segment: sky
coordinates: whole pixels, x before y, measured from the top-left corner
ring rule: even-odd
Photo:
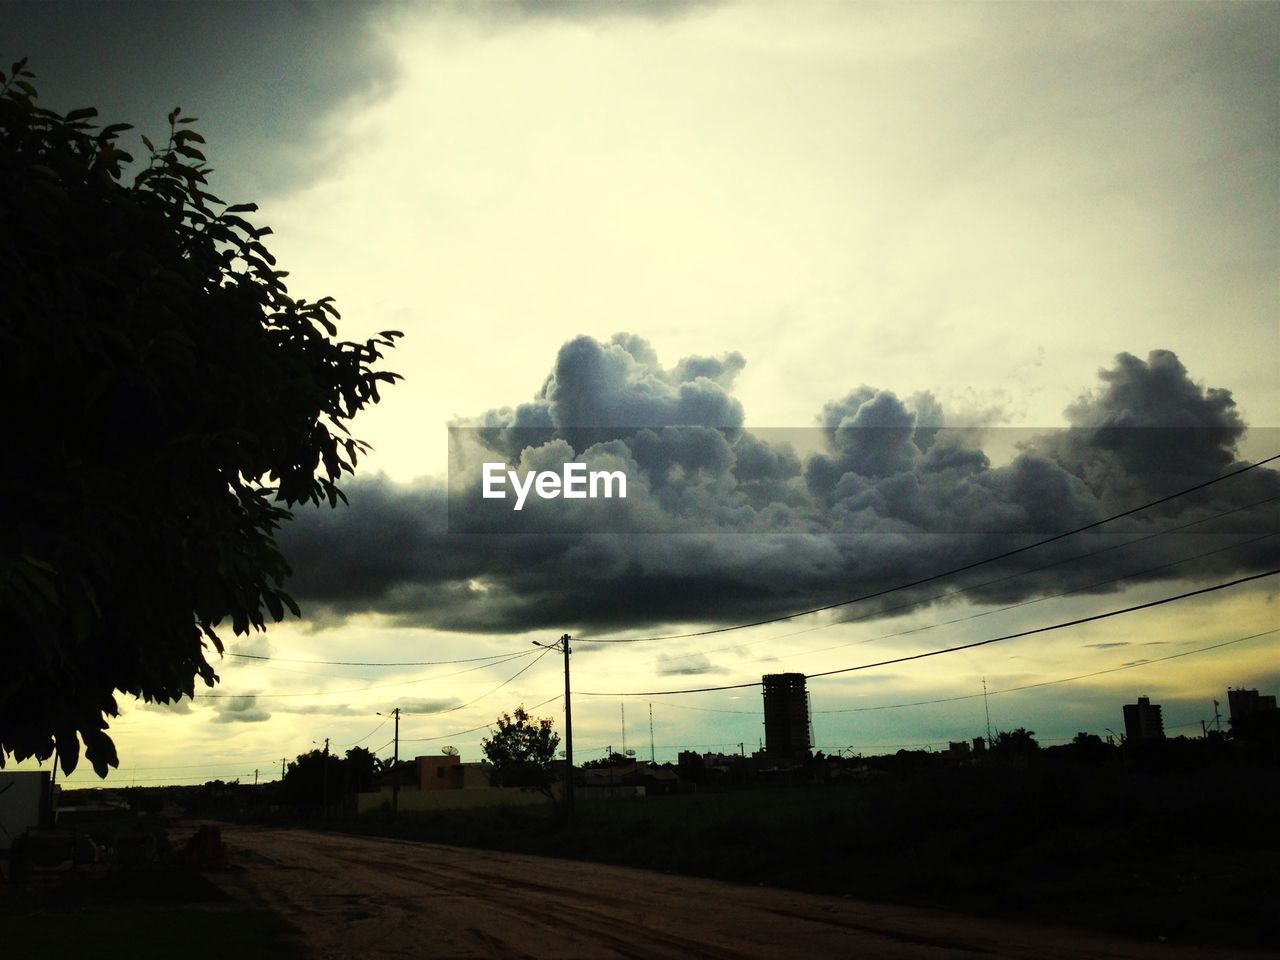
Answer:
[[[108,782],[158,783],[279,776],[279,763],[324,742],[390,751],[389,709],[401,706],[402,757],[454,746],[473,761],[488,722],[522,702],[561,723],[562,662],[531,645],[573,635],[575,759],[632,747],[661,761],[683,749],[752,751],[763,734],[759,687],[669,696],[620,695],[755,682],[765,672],[819,673],[988,639],[1117,610],[1275,569],[1280,474],[1265,466],[1074,539],[874,600],[741,631],[650,641],[773,618],[901,585],[1121,512],[1280,452],[1280,341],[1277,337],[1280,10],[1274,4],[778,4],[50,3],[0,8],[0,60],[28,56],[46,107],[92,106],[157,138],[173,105],[200,119],[216,193],[229,202],[255,201],[294,295],[336,297],[344,339],[404,330],[387,364],[406,378],[353,425],[375,448],[349,486],[350,509],[301,512],[281,538],[305,618],[229,641],[216,690],[178,706],[125,702],[111,729],[123,760]],[[931,746],[997,729],[1031,728],[1045,744],[1121,728],[1121,705],[1144,693],[1163,705],[1168,733],[1197,733],[1229,686],[1280,688],[1275,577],[1065,629],[809,681],[817,747],[867,753]],[[513,466],[554,468],[570,459],[627,468],[635,492],[624,504],[548,504],[525,515],[474,511],[475,477],[450,460],[452,435]],[[301,661],[415,661],[423,666],[367,667]]]

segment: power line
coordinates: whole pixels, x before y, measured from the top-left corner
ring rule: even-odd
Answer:
[[[723,647],[671,655],[669,660],[686,659],[763,643],[770,643],[807,633],[862,621],[961,596],[971,592],[1067,564],[1086,559],[1183,530],[1237,513],[1253,509],[1280,499],[1278,495],[1185,523],[1116,544],[1085,552],[953,590],[944,591],[931,596],[867,612],[863,614],[741,644],[735,644]],[[1053,597],[1041,597],[959,619],[968,619],[1010,609]],[[1098,586],[1151,572],[1162,567],[1157,567],[1128,574],[1092,585]],[[841,644],[805,653],[812,653],[849,646],[854,644]],[[895,632],[872,639],[880,640],[902,635]],[[1229,549],[1254,541],[1245,541],[1221,549]],[[1198,557],[1185,558],[1182,562],[1208,555],[1203,554]],[[854,643],[873,642],[865,639]],[[959,622],[954,620],[943,622],[947,624]]]
[[[472,705],[486,698],[513,681],[541,660],[550,651],[549,647],[514,674],[490,690],[468,702],[444,709],[432,711],[404,712],[403,716],[422,716],[451,713]]]
[[[1260,579],[1280,573],[1280,567],[1269,571],[1160,599],[1116,610],[966,644],[849,667],[808,674],[808,680],[932,657],[1008,640],[1056,630],[1134,612]],[[661,696],[760,687],[762,680],[737,684],[663,691],[617,692],[579,692],[589,696]]]
[[[218,780],[225,782],[230,779],[248,778],[253,775],[253,771],[231,773],[214,776],[200,775],[176,777],[172,777],[161,775],[139,778],[131,776],[130,771],[123,771],[117,768],[113,777],[121,781],[127,779],[132,783],[141,783],[162,786],[172,782],[207,782]],[[64,778],[62,785],[70,789],[77,789],[82,781]],[[102,782],[95,777],[92,781],[86,781],[93,784],[95,788],[104,786]],[[119,789],[116,784],[106,783],[104,788],[111,789]]]
[[[1079,675],[988,691],[989,695],[1003,694],[1076,681],[1150,665],[1207,652],[1280,632],[1279,628],[1258,633],[1162,657],[1144,660]],[[946,703],[974,699],[985,695],[981,693],[927,700],[883,705],[817,711],[813,713],[825,715],[876,711]]]
[[[386,725],[388,721],[385,719],[366,735],[353,742],[333,745],[336,747],[354,747],[370,738]]]
[[[868,712],[947,703],[975,699],[983,696],[1014,692],[1075,681],[1149,665],[1206,652],[1280,632],[1280,628],[1271,630],[1162,657],[1144,660],[1076,676],[1055,679],[979,693],[891,704],[812,711],[816,715],[831,715],[862,712]],[[669,702],[668,707],[686,710],[748,716],[759,716],[759,710],[735,710],[699,707]]]
[[[1042,633],[1138,611],[1260,579],[1280,573],[1280,567],[1269,571],[1173,596],[1159,599],[1117,610],[989,639],[932,651],[851,667],[835,669],[807,675],[808,680],[931,657],[1003,641]]]
[[[730,632],[781,622],[853,604],[928,583],[1035,549],[1173,500],[1251,470],[1280,458],[1279,453],[1244,467],[1147,503],[1029,544],[992,556],[905,583],[851,598],[788,614],[740,624],[678,634],[637,638],[583,639],[579,642],[604,643],[632,643],[693,638]]]
[[[493,723],[487,723],[461,731],[457,731],[447,734],[430,737],[412,738],[401,738],[402,742],[429,742],[452,738],[490,728]],[[558,694],[525,709],[530,711],[535,710],[549,703],[562,698],[564,694]]]
[[[339,690],[278,693],[253,693],[235,694],[229,693],[199,694],[191,699],[243,698],[248,697],[262,699],[276,699],[288,697],[302,697],[354,693],[412,685],[438,679],[442,679],[499,665],[525,657],[534,656],[534,651],[507,654],[505,659],[468,668],[450,673],[431,675],[410,680]]]
[[[806,656],[827,651],[920,633],[935,628],[974,620],[1041,602],[1060,598],[1110,585],[1211,556],[1277,536],[1274,532],[1238,542],[1199,554],[1136,571],[1131,571],[1085,585],[995,608],[976,612],[944,621],[937,622],[847,643],[794,653],[793,656]],[[778,641],[787,637],[771,638]]]
[[[298,663],[302,664],[377,667],[400,666],[450,665],[502,659],[511,656],[511,652],[482,657],[434,661],[348,661],[314,660],[234,653],[227,653],[227,657],[265,661]]]
[[[245,763],[241,759],[236,761],[216,762],[207,761],[198,763],[161,765],[136,766],[130,765],[128,771],[147,770],[190,769],[195,768],[208,769],[223,766],[240,766]],[[257,766],[263,766],[274,761],[257,762]]]

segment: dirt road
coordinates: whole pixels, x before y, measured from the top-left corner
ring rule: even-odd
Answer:
[[[231,864],[244,868],[214,877],[232,895],[272,907],[301,930],[307,951],[316,958],[540,958],[604,960],[611,958],[972,958],[1161,958],[1179,960],[1252,955],[1110,940],[1075,931],[986,921],[928,911],[655,873],[642,870],[444,846],[300,831],[222,826]]]

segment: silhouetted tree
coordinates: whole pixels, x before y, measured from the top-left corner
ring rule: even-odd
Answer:
[[[1270,710],[1236,718],[1230,722],[1230,736],[1248,755],[1256,759],[1269,759],[1274,761],[1280,757],[1280,710]]]
[[[356,792],[364,792],[372,789],[374,779],[379,771],[380,763],[374,752],[362,747],[354,747],[346,751],[344,762],[344,779],[351,791]]]
[[[334,806],[340,800],[344,782],[344,761],[335,754],[329,754],[317,749],[297,757],[296,761],[289,763],[282,783],[284,800],[291,805],[309,810],[327,805]]]
[[[613,750],[608,756],[585,762],[581,764],[581,769],[587,769],[604,768],[628,762],[630,758],[619,752]]]
[[[95,109],[74,110],[64,116],[39,107],[23,60],[0,78],[0,394],[7,412],[0,490],[0,630],[6,655],[0,670],[0,756],[49,758],[55,747],[65,772],[76,768],[82,738],[86,756],[101,777],[119,761],[105,719],[118,713],[116,691],[160,703],[192,695],[196,677],[211,686],[218,679],[207,654],[221,654],[220,624],[241,635],[298,609],[282,588],[290,568],[276,547],[275,532],[293,505],[343,499],[336,482],[367,447],[348,435],[346,421],[379,398],[378,385],[399,377],[372,367],[400,334],[390,330],[362,343],[337,341],[331,298],[311,302],[290,297],[263,239],[269,232],[243,219],[255,205],[228,206],[207,191],[202,140],[176,108],[169,116],[168,142],[156,148],[143,136],[150,160],[126,185],[121,167],[134,159],[116,143],[128,124],[92,125]]]
[[[1100,736],[1081,731],[1077,733],[1068,746],[1067,754],[1074,760],[1085,763],[1101,763],[1113,757],[1116,753],[1115,748],[1108,746]]]
[[[1039,744],[1034,738],[1034,732],[1021,727],[1011,731],[1001,731],[996,733],[990,748],[991,755],[1000,759],[1009,760],[1019,759],[1027,760],[1039,750]]]
[[[552,798],[551,786],[555,779],[553,764],[560,739],[552,730],[553,721],[549,718],[533,720],[521,704],[512,714],[505,713],[496,720],[497,729],[482,744],[484,754],[491,765],[491,781],[498,786],[516,786],[541,792]]]

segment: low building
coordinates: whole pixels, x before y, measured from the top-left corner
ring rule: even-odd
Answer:
[[[365,813],[392,809],[393,804],[399,811],[424,811],[498,805],[535,805],[549,802],[544,794],[515,787],[493,787],[490,778],[490,765],[486,763],[464,763],[458,755],[441,755],[418,756],[411,761],[401,762],[398,769],[386,773],[379,779],[375,790],[360,793],[357,797],[357,813]],[[561,789],[556,784],[552,793],[558,797]]]

